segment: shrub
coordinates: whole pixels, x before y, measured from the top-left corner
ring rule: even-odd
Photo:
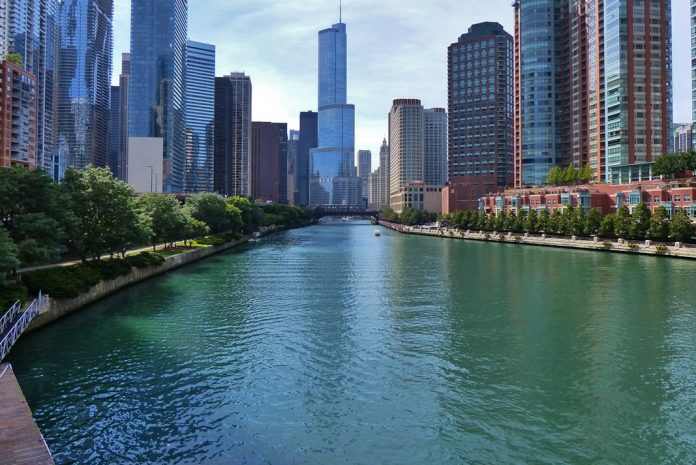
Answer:
[[[80,273],[70,267],[63,267],[44,270],[37,270],[24,275],[23,280],[29,292],[36,295],[40,290],[54,298],[73,298],[88,290],[90,286],[87,286],[80,278]]]
[[[103,260],[80,265],[80,267],[85,267],[103,280],[111,280],[117,278],[117,277],[126,275],[132,271],[132,267],[126,260],[114,259],[109,260]]]
[[[661,254],[662,254],[666,253],[668,249],[667,246],[666,246],[662,244],[659,244],[655,246],[655,249],[656,253]]]
[[[222,235],[209,235],[197,240],[198,243],[202,245],[216,246],[219,245],[224,244],[225,240]]]
[[[18,300],[25,304],[27,295],[27,289],[22,285],[14,283],[10,283],[4,284],[0,283],[0,316],[2,316],[6,310],[14,304]]]
[[[603,247],[608,250],[612,248],[613,247],[613,243],[612,242],[607,240],[603,242]]]
[[[640,247],[639,247],[637,243],[631,241],[627,244],[629,249],[630,249],[633,251],[638,251]]]

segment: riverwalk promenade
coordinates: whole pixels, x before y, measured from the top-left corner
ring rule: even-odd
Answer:
[[[611,240],[598,238],[584,238],[572,236],[533,235],[526,233],[519,234],[502,232],[466,231],[443,227],[438,228],[432,227],[408,226],[381,220],[379,224],[400,233],[457,239],[521,244],[528,245],[601,251],[681,258],[688,259],[696,259],[696,248],[693,244],[669,243],[657,243],[650,241],[629,241],[622,239]]]
[[[48,448],[37,426],[32,417],[31,411],[25,399],[10,365],[0,365],[0,465],[53,465],[54,463]]]

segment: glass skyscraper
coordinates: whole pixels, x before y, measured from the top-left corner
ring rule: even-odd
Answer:
[[[5,6],[7,16],[6,20],[9,26],[6,31],[7,48],[9,52],[19,54],[22,58],[24,69],[36,77],[38,86],[37,121],[36,165],[57,176],[57,171],[54,165],[54,90],[56,35],[56,16],[59,0],[11,0]]]
[[[57,87],[58,97],[57,125],[58,131],[57,145],[61,161],[61,174],[66,167],[83,168],[90,164],[97,166],[107,166],[109,161],[110,88],[112,64],[112,34],[113,0],[65,0],[60,4],[58,27],[59,31]]]
[[[215,94],[215,46],[189,40],[187,44],[186,89],[186,182],[185,190],[188,193],[213,191],[213,166],[214,162],[213,137]]]
[[[318,113],[309,111],[300,113],[300,127],[299,146],[296,164],[296,188],[297,192],[296,205],[309,206],[309,188],[310,166],[310,151],[318,146]]]
[[[355,106],[347,104],[347,42],[346,25],[341,22],[319,32],[319,78],[318,101],[319,112],[318,123],[318,146],[310,152],[310,197],[309,202],[311,206],[358,206],[360,197],[359,180],[355,175],[354,148]]]
[[[187,33],[187,0],[131,0],[131,77],[129,91],[129,111],[128,124],[130,137],[163,137],[163,190],[167,192],[183,192],[185,185],[185,97],[184,92]]]

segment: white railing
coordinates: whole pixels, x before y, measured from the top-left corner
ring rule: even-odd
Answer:
[[[14,324],[0,342],[0,361],[6,357],[12,347],[36,316],[40,314],[42,310],[48,306],[49,302],[49,295],[44,295],[40,292],[38,296],[19,317]]]
[[[15,319],[21,309],[21,301],[16,301],[7,311],[0,319],[0,336],[4,333],[7,328]]]

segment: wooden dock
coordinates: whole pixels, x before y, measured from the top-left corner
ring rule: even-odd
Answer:
[[[30,410],[10,365],[0,365],[0,465],[54,465],[50,452],[33,418]]]

